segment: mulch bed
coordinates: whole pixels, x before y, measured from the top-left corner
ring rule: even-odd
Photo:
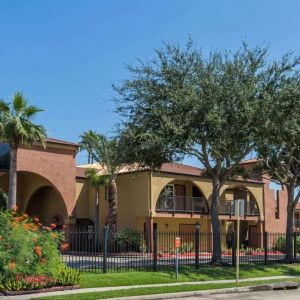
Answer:
[[[58,286],[47,288],[40,289],[34,290],[16,291],[1,291],[1,293],[7,296],[22,295],[28,294],[45,293],[50,292],[61,291],[79,289],[80,287],[79,285],[75,285],[73,286]]]

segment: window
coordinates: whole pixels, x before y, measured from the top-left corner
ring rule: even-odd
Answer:
[[[280,218],[280,214],[279,201],[280,197],[279,196],[279,190],[275,190],[275,202],[276,200],[275,209],[275,218],[278,219]]]

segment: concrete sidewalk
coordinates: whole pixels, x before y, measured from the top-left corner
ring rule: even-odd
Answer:
[[[155,284],[143,285],[123,286],[109,287],[89,288],[73,290],[51,292],[43,294],[38,293],[34,294],[30,294],[17,296],[0,296],[0,300],[25,300],[37,298],[42,297],[53,296],[66,295],[70,295],[86,293],[103,292],[105,291],[122,290],[137,288],[158,287],[170,286],[191,285],[197,285],[216,284],[229,283],[233,283],[236,281],[234,280],[219,280],[205,281],[181,282],[175,283]],[[287,279],[298,278],[295,276],[271,276],[269,277],[261,277],[255,278],[241,279],[240,282],[263,281],[268,280],[283,279]],[[180,297],[182,297],[196,292],[186,292],[178,294],[184,294]],[[155,299],[150,295],[148,296],[142,296],[146,299]],[[246,292],[248,287],[242,287],[238,289],[245,289]],[[231,289],[237,289],[236,287]],[[202,290],[201,293],[205,293]],[[163,294],[161,298],[163,300]],[[141,297],[138,298],[141,299]]]

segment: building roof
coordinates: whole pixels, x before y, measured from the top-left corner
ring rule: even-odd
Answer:
[[[194,176],[203,176],[203,169],[196,167],[179,163],[164,163],[161,168],[156,172],[164,172],[168,173],[185,175]],[[97,163],[92,163],[94,164],[89,164],[77,166],[76,171],[76,176],[81,178],[85,178],[85,170],[90,168],[94,168],[98,170],[99,170],[99,174],[108,174],[107,170]],[[144,168],[136,166],[132,167],[123,167],[119,172],[119,174],[141,171],[149,170],[148,168]],[[248,182],[257,183],[264,183],[260,180],[258,180],[248,179],[246,180],[237,178],[236,181]]]
[[[201,169],[197,167],[192,166],[178,163],[164,163],[159,171],[164,172],[180,174],[196,176],[199,176],[203,174],[203,169]]]
[[[79,145],[75,143],[71,142],[58,139],[47,137],[46,140],[47,143],[53,143],[57,144],[66,145],[77,147],[79,147]]]

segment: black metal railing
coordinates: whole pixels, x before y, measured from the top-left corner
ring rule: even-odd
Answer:
[[[112,236],[106,226],[103,231],[99,232],[83,231],[65,231],[65,238],[69,245],[69,249],[62,251],[62,259],[69,267],[87,271],[101,272],[105,273],[109,271],[118,270],[167,270],[174,267],[176,250],[175,245],[175,238],[180,236],[181,242],[179,249],[179,266],[182,268],[198,268],[216,265],[212,261],[212,241],[213,237],[211,233],[201,232],[197,229],[193,232],[159,232],[155,230],[151,234],[142,232],[130,231],[122,231],[117,233]],[[285,246],[286,238],[285,234],[269,233],[264,232],[252,234],[245,238],[240,237],[240,264],[271,264],[284,262],[286,255]],[[222,247],[221,250],[221,260],[224,265],[235,265],[237,260],[236,235],[235,231],[220,235]],[[295,233],[291,236],[293,243],[293,262],[300,262],[300,233]]]
[[[224,215],[228,215],[232,216],[235,215],[236,201],[234,200],[221,200],[219,206],[219,214]],[[247,216],[259,216],[259,209],[257,204],[255,200],[249,200],[244,202],[244,215]]]
[[[156,209],[157,212],[167,212],[174,213],[178,212],[185,213],[193,213],[208,214],[208,206],[205,198],[203,197],[199,197],[179,196],[177,195],[173,196],[161,195],[158,200],[157,202]]]

